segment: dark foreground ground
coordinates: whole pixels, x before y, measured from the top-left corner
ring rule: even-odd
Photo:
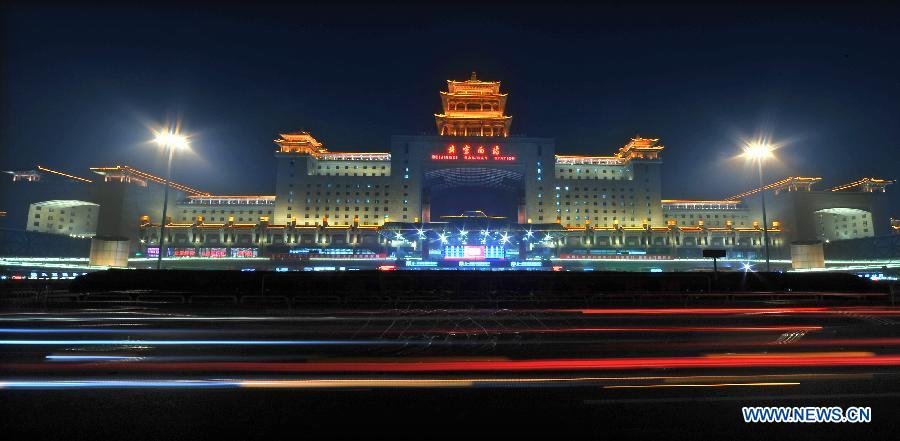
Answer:
[[[204,308],[195,306],[102,303],[40,308],[7,308],[0,316],[0,424],[5,439],[316,439],[348,434],[360,439],[414,437],[421,440],[449,434],[472,438],[504,438],[541,434],[553,438],[740,439],[896,439],[900,404],[900,309],[886,305],[808,304],[778,300],[725,305],[633,306],[614,305],[586,308],[344,308],[273,310],[246,307]],[[873,422],[856,424],[744,424],[741,406],[872,406]]]

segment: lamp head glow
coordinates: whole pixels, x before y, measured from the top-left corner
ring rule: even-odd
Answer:
[[[747,145],[744,149],[744,156],[750,159],[757,160],[763,160],[772,156],[772,152],[773,148],[769,145],[765,143],[761,142],[752,142]]]
[[[177,149],[185,148],[189,145],[187,137],[176,133],[166,132],[158,132],[155,137],[154,142],[163,147],[171,147]]]

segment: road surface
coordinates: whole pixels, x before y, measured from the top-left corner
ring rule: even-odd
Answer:
[[[557,434],[576,432],[598,439],[606,436],[759,438],[770,436],[895,438],[900,412],[900,309],[883,306],[821,306],[756,304],[748,306],[498,310],[448,309],[272,311],[233,308],[226,310],[128,306],[35,311],[6,311],[0,315],[0,409],[7,433],[17,437],[94,438],[98,434],[154,439],[196,439],[209,436],[270,438],[279,433],[412,433],[426,436],[433,431],[509,435],[523,432]],[[742,406],[871,406],[872,423],[744,424],[741,413]]]

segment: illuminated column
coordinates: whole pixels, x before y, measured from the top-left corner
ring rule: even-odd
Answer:
[[[527,220],[527,214],[525,197],[524,190],[520,190],[518,197],[517,218],[517,222],[520,224],[525,224]]]
[[[422,191],[422,210],[421,215],[423,223],[427,223],[431,222],[431,207],[430,188]]]
[[[419,240],[421,244],[421,256],[419,256],[423,259],[427,259],[429,256],[429,242],[427,238],[427,236],[425,239],[421,239]]]

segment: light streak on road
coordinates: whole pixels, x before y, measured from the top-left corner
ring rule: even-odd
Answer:
[[[604,386],[604,389],[633,389],[656,388],[673,388],[696,387],[749,387],[772,386],[792,386],[799,385],[802,383],[796,382],[771,382],[767,383],[729,383],[707,384],[665,384],[643,385],[616,385]]]
[[[56,364],[12,363],[1,366],[6,370],[44,371],[71,368],[134,371],[256,372],[427,372],[548,371],[670,369],[751,368],[774,367],[828,367],[851,366],[900,366],[900,355],[872,355],[868,353],[839,353],[801,354],[769,354],[728,356],[644,357],[572,359],[420,361],[416,362],[347,361],[299,362],[212,362],[130,363],[80,364],[72,365]]]
[[[51,361],[108,361],[141,360],[145,357],[127,356],[101,355],[48,355],[44,358]]]
[[[602,332],[771,332],[816,331],[821,330],[822,326],[788,325],[781,326],[678,326],[656,327],[570,327],[548,328],[519,328],[511,327],[503,328],[451,329],[432,329],[428,328],[418,329],[390,330],[385,331],[373,330],[367,332],[381,334],[410,333],[437,334],[448,334],[527,333],[541,334],[546,333],[579,333]],[[80,334],[128,333],[133,334],[156,333],[228,333],[229,331],[217,329],[213,330],[183,329],[151,329],[133,328],[125,329],[103,328],[59,328],[55,329],[47,328],[0,328],[0,333],[35,334],[75,333]],[[346,332],[357,334],[364,331],[354,329],[344,330],[335,330],[328,329],[320,331],[329,333]]]
[[[628,376],[521,377],[415,378],[320,378],[298,379],[294,378],[252,379],[235,378],[217,379],[129,379],[115,380],[93,379],[61,380],[16,380],[0,381],[0,389],[43,389],[66,388],[81,389],[104,388],[264,388],[287,389],[343,389],[376,388],[452,388],[475,387],[510,387],[603,386],[610,389],[684,387],[770,386],[800,385],[802,381],[815,381],[871,378],[865,374],[786,374],[782,375],[696,376]],[[630,382],[655,382],[650,384],[617,384]]]
[[[69,346],[104,345],[158,346],[170,346],[174,345],[197,346],[213,345],[218,346],[311,346],[334,345],[404,345],[420,343],[425,345],[432,342],[420,342],[400,340],[126,340],[122,340],[0,340],[0,346],[18,346],[41,345]]]

